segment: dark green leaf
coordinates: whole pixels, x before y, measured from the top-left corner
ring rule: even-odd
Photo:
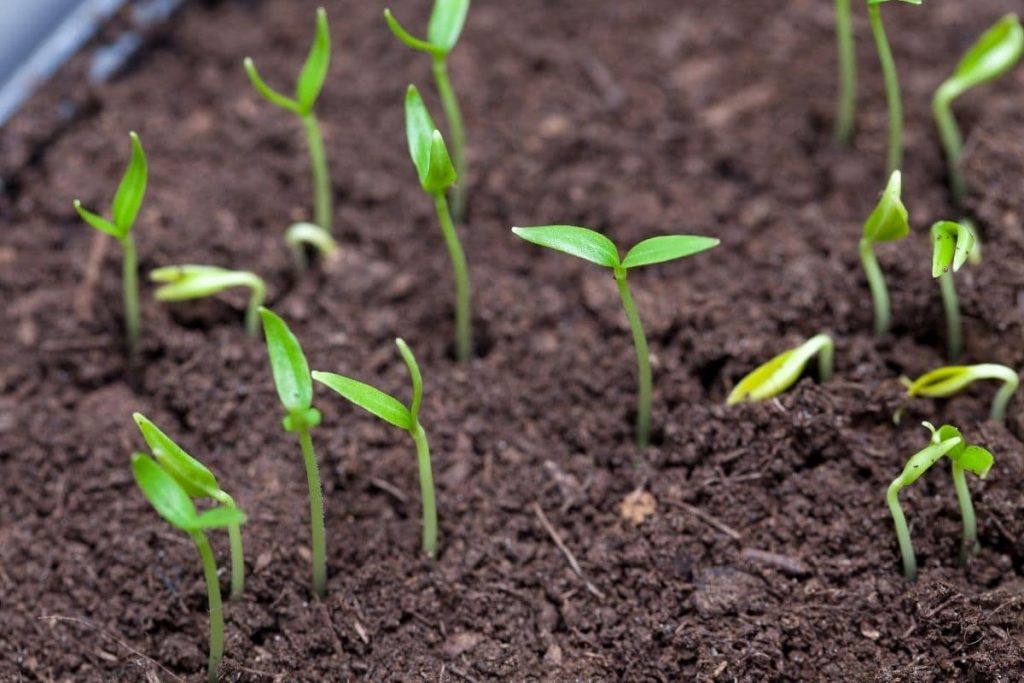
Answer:
[[[395,398],[369,385],[334,373],[313,371],[312,378],[330,388],[345,398],[383,420],[408,431],[413,427],[412,417],[408,409]]]
[[[897,170],[892,173],[885,189],[877,205],[868,218],[864,226],[863,236],[871,242],[888,242],[903,239],[909,232],[910,228],[908,218],[908,212],[901,200],[901,173]]]
[[[325,10],[321,7],[317,10],[315,38],[297,82],[296,93],[296,99],[305,114],[311,111],[321,91],[325,81],[330,61],[331,49],[329,28]]]
[[[436,0],[428,25],[428,39],[433,45],[443,48],[446,53],[456,45],[462,31],[470,5],[470,0]]]
[[[81,218],[88,224],[104,233],[105,233],[121,240],[124,236],[119,228],[111,222],[106,219],[83,208],[80,201],[76,199],[73,204],[76,211]]]
[[[193,530],[197,519],[197,514],[194,504],[184,489],[152,459],[144,454],[137,453],[132,456],[131,464],[134,476],[139,487],[161,517],[180,530],[189,531]]]
[[[270,362],[276,388],[282,403],[289,413],[309,409],[312,402],[312,382],[308,364],[298,340],[281,318],[267,308],[260,308],[260,315],[262,319]]]
[[[135,412],[133,417],[149,448],[165,471],[173,477],[189,496],[194,498],[215,497],[220,491],[216,478],[208,468],[187,453],[141,413]]]
[[[629,250],[622,260],[622,267],[631,268],[669,261],[692,255],[713,248],[721,242],[717,239],[700,236],[684,235],[669,235],[650,238],[642,241]]]
[[[130,161],[122,179],[112,204],[112,212],[113,222],[124,236],[131,230],[139,212],[146,190],[148,178],[148,167],[146,157],[136,132],[130,132],[132,152]]]
[[[592,262],[612,269],[620,267],[617,248],[609,239],[597,232],[583,227],[559,225],[532,227],[513,227],[511,231],[524,240]]]

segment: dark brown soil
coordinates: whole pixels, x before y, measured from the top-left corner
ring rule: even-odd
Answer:
[[[240,59],[251,54],[272,84],[290,83],[306,52],[314,2],[196,2],[151,40],[153,47],[116,82],[90,91],[77,81],[86,62],[74,62],[0,134],[0,297],[0,678],[4,681],[201,681],[206,657],[205,591],[193,546],[159,520],[132,482],[127,456],[142,445],[129,414],[143,411],[210,466],[251,517],[245,528],[249,590],[227,608],[226,681],[780,680],[1007,681],[1024,677],[1024,518],[1021,402],[1014,400],[1005,426],[986,421],[991,385],[949,401],[904,401],[898,378],[941,365],[943,317],[930,266],[927,226],[950,215],[929,96],[971,40],[1017,0],[885,5],[907,109],[905,188],[915,233],[879,253],[894,295],[895,331],[881,343],[870,337],[871,306],[855,248],[861,224],[884,184],[885,110],[880,76],[863,16],[857,23],[861,67],[860,134],[853,150],[833,146],[829,132],[834,86],[831,3],[819,1],[477,2],[451,65],[472,140],[471,216],[462,232],[471,266],[480,357],[465,367],[451,361],[451,277],[431,204],[420,192],[406,151],[401,100],[408,81],[430,92],[429,60],[398,45],[385,28],[378,3],[328,1],[336,51],[320,110],[335,186],[342,259],[306,278],[296,278],[280,233],[310,211],[305,145],[296,121],[257,98],[246,81]],[[325,481],[330,579],[326,602],[310,600],[306,487],[297,444],[283,430],[263,346],[241,329],[241,298],[164,307],[144,288],[144,363],[127,364],[121,351],[119,277],[113,245],[94,287],[83,287],[93,233],[72,215],[71,198],[104,206],[122,170],[130,128],[139,131],[151,157],[151,186],[137,231],[142,270],[186,261],[252,269],[267,277],[273,307],[294,325],[314,368],[351,373],[406,397],[409,383],[391,341],[401,334],[419,354],[427,382],[423,416],[434,450],[442,535],[436,563],[418,555],[419,509],[414,455],[409,439],[325,393],[316,395],[325,421],[314,435]],[[1024,69],[957,106],[969,138],[972,199],[986,243],[985,264],[959,273],[969,361],[1023,365],[1024,217]],[[632,279],[655,359],[655,446],[639,453],[630,442],[635,368],[626,323],[607,272],[515,240],[508,227],[553,222],[588,224],[626,246],[652,233],[693,232],[721,237],[722,247],[678,264],[649,268]],[[959,517],[949,475],[939,466],[904,495],[922,571],[916,585],[903,582],[884,491],[907,457],[926,443],[920,420],[953,421],[997,456],[987,481],[972,480],[983,550],[966,568],[957,567]],[[777,401],[726,408],[722,400],[738,378],[771,355],[821,330],[837,338],[837,377],[824,387],[810,377]],[[623,519],[620,504],[637,489],[654,497],[654,514],[638,525]],[[394,11],[411,26],[424,26],[429,2],[394,0]],[[583,569],[576,575],[542,522],[537,505]],[[222,571],[227,543],[217,536]]]

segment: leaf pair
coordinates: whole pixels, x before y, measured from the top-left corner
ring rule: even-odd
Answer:
[[[134,453],[131,462],[134,476],[138,485],[160,516],[173,526],[188,533],[193,533],[208,529],[223,528],[243,523],[247,516],[238,508],[217,507],[199,514],[188,493],[174,476],[164,469],[153,459],[143,453]]]
[[[457,174],[441,133],[436,127],[415,85],[409,85],[405,100],[405,110],[407,141],[410,155],[415,166],[422,188],[431,195],[443,193],[457,180]]]
[[[435,0],[428,26],[427,40],[415,37],[402,26],[394,17],[389,9],[384,9],[384,17],[390,29],[398,39],[413,49],[429,53],[436,58],[443,58],[454,48],[464,27],[471,0]]]
[[[908,212],[901,199],[902,181],[901,172],[897,170],[892,173],[878,203],[864,224],[863,238],[873,243],[897,241],[906,237],[910,229],[908,217]]]
[[[1020,59],[1024,51],[1024,31],[1016,14],[1008,14],[987,30],[962,58],[953,74],[942,84],[936,94],[939,99],[947,104],[965,92],[977,86],[996,79],[1011,69]]]
[[[925,426],[933,431],[932,444],[941,444],[955,439],[959,440],[944,454],[962,469],[972,472],[980,478],[984,479],[992,467],[994,460],[993,456],[988,450],[976,445],[968,445],[960,432],[957,428],[947,424],[935,430],[932,425],[926,422]]]
[[[947,272],[957,272],[967,260],[974,248],[975,242],[975,236],[971,228],[964,224],[951,221],[938,221],[931,227],[931,234],[933,242],[933,254],[932,275],[936,278]]]
[[[737,384],[727,398],[727,406],[746,400],[760,401],[779,395],[795,383],[802,373],[807,363],[815,354],[819,354],[820,380],[824,382],[830,380],[833,370],[833,341],[827,334],[818,334],[797,347],[783,352],[752,371]]]
[[[253,87],[272,104],[301,116],[306,116],[310,114],[323,87],[330,62],[331,50],[329,27],[325,10],[321,7],[317,9],[315,38],[297,81],[294,98],[281,94],[268,86],[257,71],[251,58],[245,57],[244,66]]]
[[[76,199],[73,204],[76,211],[83,220],[93,227],[120,240],[125,239],[132,229],[141,207],[148,181],[148,162],[136,132],[130,132],[132,150],[131,158],[114,197],[111,208],[112,221],[83,208],[80,201]]]
[[[150,450],[163,469],[169,474],[191,498],[210,498],[223,502],[230,499],[225,492],[221,490],[213,473],[204,465],[186,452],[142,414],[137,412],[132,415]]]

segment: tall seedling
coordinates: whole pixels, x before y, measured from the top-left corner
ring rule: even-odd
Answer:
[[[882,19],[880,5],[891,0],[867,0],[870,22],[884,76],[889,117],[889,133],[888,174],[902,167],[902,136],[903,114],[899,82],[893,57]],[[922,4],[922,0],[899,0],[909,4],[918,5]]]

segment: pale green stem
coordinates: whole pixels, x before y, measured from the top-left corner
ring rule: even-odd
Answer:
[[[999,421],[1004,421],[1008,402],[1018,388],[1019,384],[1019,380],[1015,372],[1012,378],[1007,378],[996,394],[992,404],[990,416],[992,420]]]
[[[321,483],[316,458],[310,433],[308,429],[301,429],[298,433],[306,471],[309,492],[312,556],[312,572],[314,593],[322,599],[326,592],[326,566],[324,512]]]
[[[191,534],[199,552],[203,566],[208,595],[209,609],[209,642],[208,683],[217,683],[224,647],[224,626],[222,602],[215,560],[207,538],[202,532],[197,531]]]
[[[940,285],[947,322],[947,341],[948,357],[950,361],[955,361],[960,355],[962,348],[962,340],[963,336],[959,305],[952,272],[945,272],[939,278]]]
[[[426,434],[421,425],[417,422],[410,431],[416,446],[421,491],[423,523],[422,536],[422,543],[423,551],[431,558],[436,557],[438,532],[437,528],[437,513],[429,447]]]
[[[464,127],[460,108],[448,75],[445,56],[433,55],[433,72],[448,126],[451,142],[453,162],[457,176],[457,183],[451,187],[454,218],[456,222],[461,222],[465,217],[465,209],[468,183]]]
[[[264,301],[265,295],[265,284],[261,278],[254,276],[250,284],[251,290],[251,294],[246,313],[246,330],[250,336],[257,336],[259,332],[261,323],[259,314],[259,310]]]
[[[437,213],[452,264],[454,274],[456,294],[456,344],[457,358],[461,361],[469,361],[472,355],[472,342],[469,275],[465,256],[449,212],[448,203],[443,193],[439,192],[433,195]]]
[[[889,331],[891,319],[889,295],[882,271],[873,250],[873,243],[865,237],[860,240],[859,250],[873,300],[875,316],[875,335],[880,337],[886,335]]]
[[[625,269],[616,271],[615,276],[621,298],[631,329],[637,358],[638,388],[635,443],[641,448],[645,448],[649,442],[652,395],[652,377],[647,340],[632,296],[627,283],[627,273]]]
[[[886,497],[887,503],[894,521],[897,536],[902,560],[905,578],[912,583],[916,578],[917,570],[916,559],[907,524],[904,514],[899,503],[898,495],[901,488],[897,479],[889,486]]]
[[[244,557],[240,524],[232,524],[227,527],[229,535],[231,560],[231,599],[239,597],[244,590],[245,572]],[[219,491],[213,494],[213,498],[226,508],[237,509],[235,502],[225,491]]]
[[[822,342],[819,349],[819,380],[823,383],[830,381],[834,371],[834,345],[830,338],[826,338],[828,343]]]
[[[314,197],[315,223],[330,233],[332,229],[332,206],[331,187],[322,136],[316,116],[312,112],[301,116],[304,127],[306,131],[311,162]]]
[[[963,530],[963,539],[959,557],[960,564],[965,564],[970,554],[975,554],[980,551],[980,545],[978,541],[975,514],[963,468],[952,462],[952,476],[956,493],[962,516]]]
[[[947,159],[948,173],[954,207],[958,210],[962,208],[966,193],[966,182],[960,166],[963,144],[962,136],[951,108],[953,99],[943,85],[936,92],[932,102],[933,113]]]
[[[880,5],[876,4],[869,4],[868,11],[873,34],[884,75],[889,116],[889,127],[890,131],[887,175],[900,168],[902,159],[902,108],[899,83],[894,61],[882,20]]]
[[[840,84],[835,125],[835,138],[845,144],[850,142],[853,135],[856,105],[856,65],[851,14],[850,0],[835,0],[836,30]]]
[[[134,355],[138,350],[141,324],[140,319],[139,293],[136,250],[133,237],[129,231],[120,241],[122,252],[124,310],[126,334],[126,343],[130,354]]]

